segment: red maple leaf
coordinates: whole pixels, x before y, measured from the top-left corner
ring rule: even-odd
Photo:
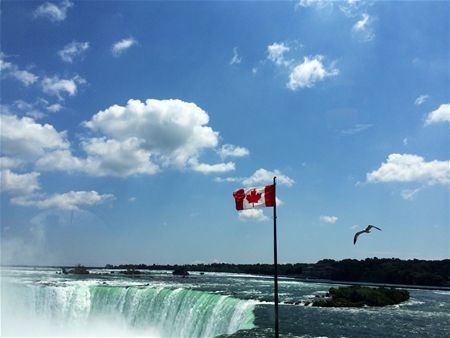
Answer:
[[[252,203],[254,207],[254,203],[257,203],[260,199],[262,195],[261,193],[257,193],[255,188],[250,193],[246,195],[246,200],[247,198],[248,203]]]

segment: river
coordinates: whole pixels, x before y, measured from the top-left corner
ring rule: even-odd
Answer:
[[[52,268],[33,268],[3,267],[1,271],[1,333],[3,337],[35,337],[39,336],[56,337],[72,336],[135,337],[270,337],[274,335],[273,278],[241,274],[207,273],[202,274],[194,272],[187,278],[172,276],[171,271],[144,271],[138,276],[119,275],[117,271],[102,269],[92,270],[89,276],[59,274],[60,270]],[[280,331],[282,337],[356,337],[360,338],[381,337],[433,337],[440,338],[450,336],[450,291],[422,290],[410,289],[411,300],[399,305],[380,308],[321,308],[288,304],[295,301],[311,299],[328,291],[334,284],[304,282],[283,278],[279,281],[280,315]]]

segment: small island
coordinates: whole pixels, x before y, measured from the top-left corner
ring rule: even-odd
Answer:
[[[174,269],[172,273],[174,275],[185,277],[189,276],[189,272],[184,268],[183,267],[179,267],[179,268]]]
[[[64,274],[73,274],[84,275],[89,274],[89,272],[85,266],[78,264],[78,265],[74,267],[74,268],[67,271],[66,269],[62,268],[63,275]]]
[[[408,300],[410,296],[408,290],[400,290],[392,288],[377,288],[358,286],[352,286],[348,287],[329,288],[329,297],[325,297],[318,300],[313,301],[312,306],[325,307],[356,307],[373,306],[378,307],[398,304]]]

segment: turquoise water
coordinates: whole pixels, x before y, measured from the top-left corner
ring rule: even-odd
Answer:
[[[264,277],[218,273],[192,274],[187,278],[173,277],[170,272],[147,271],[136,277],[129,277],[112,274],[107,270],[96,270],[89,276],[59,275],[57,269],[27,268],[2,268],[1,315],[1,336],[56,336],[96,336],[111,337],[116,336],[175,337],[273,337],[273,279]],[[306,283],[282,278],[279,285],[280,295],[280,329],[283,337],[447,337],[450,332],[450,291],[410,290],[411,298],[408,302],[395,306],[381,308],[341,309],[307,307],[287,304],[293,301],[310,299],[327,291],[330,285],[323,283]]]

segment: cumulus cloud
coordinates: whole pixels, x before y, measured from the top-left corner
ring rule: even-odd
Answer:
[[[0,159],[0,169],[11,169],[19,167],[23,164],[23,161],[20,160],[15,158],[5,156],[1,156]]]
[[[100,194],[95,191],[71,191],[67,193],[48,195],[44,193],[38,193],[41,188],[38,179],[41,173],[35,172],[21,174],[15,173],[8,169],[0,171],[0,187],[1,192],[5,192],[13,196],[10,201],[14,205],[29,207],[36,207],[40,209],[51,209],[78,210],[82,206],[90,206],[114,199],[114,196],[110,194]]]
[[[55,112],[59,112],[63,107],[61,104],[57,103],[53,104],[52,104],[48,106],[47,105],[47,110],[53,113]]]
[[[64,46],[62,50],[58,51],[58,55],[60,56],[61,60],[65,62],[72,63],[76,58],[80,58],[89,47],[89,43],[87,42],[78,42],[74,41]]]
[[[425,123],[426,127],[427,126],[431,124],[443,122],[450,122],[450,104],[441,104],[439,108],[433,111],[428,114]]]
[[[123,39],[113,44],[111,51],[112,51],[113,56],[117,57],[121,55],[124,51],[137,44],[137,41],[132,37],[124,39]]]
[[[52,171],[56,170],[66,172],[82,172],[89,173],[93,165],[88,165],[89,161],[85,159],[78,158],[73,155],[69,149],[59,149],[55,150],[49,151],[38,158],[35,163],[36,168],[41,171]],[[93,176],[102,176],[101,174]]]
[[[2,113],[12,115],[25,115],[33,118],[34,119],[40,119],[47,116],[47,112],[53,113],[60,110],[64,107],[59,104],[49,104],[49,102],[43,99],[38,99],[33,102],[27,102],[23,100],[17,100],[10,104],[1,104],[0,107]]]
[[[78,85],[87,83],[84,79],[79,76],[75,76],[70,79],[60,79],[58,76],[46,77],[41,82],[43,92],[49,95],[55,95],[58,99],[63,100],[63,94],[68,94],[69,96],[73,96],[77,93]]]
[[[338,219],[338,217],[334,216],[321,215],[319,218],[320,222],[326,223],[329,224],[335,224]]]
[[[259,221],[257,222],[266,221],[270,219],[266,216],[265,216],[262,209],[246,209],[248,210],[243,210],[238,212],[238,216],[240,221]]]
[[[2,145],[1,151],[5,154],[12,156],[17,160],[32,161],[50,151],[61,149],[67,149],[69,146],[65,132],[57,132],[53,126],[49,124],[40,124],[35,122],[32,118],[26,117],[19,118],[18,116],[1,114],[2,127],[0,130],[0,141]]]
[[[3,71],[10,69],[13,65],[12,63],[8,62],[3,59],[4,58],[4,54],[0,52],[0,70]]]
[[[372,27],[374,19],[369,14],[365,13],[363,13],[361,19],[356,22],[352,28],[352,32],[355,38],[362,42],[368,42],[374,39],[375,35],[375,34]]]
[[[325,79],[325,78],[335,76],[339,74],[339,70],[335,68],[333,64],[327,67],[323,64],[324,57],[320,55],[313,57],[304,57],[304,61],[293,68],[292,72],[290,73],[289,80],[287,87],[292,90],[295,90],[299,88],[309,88],[313,87],[316,83]]]
[[[249,177],[242,180],[242,183],[247,186],[252,186],[258,184],[269,184],[273,182],[273,177],[276,176],[277,178],[277,184],[284,185],[290,187],[296,182],[294,180],[283,174],[278,170],[271,171],[261,168],[256,170],[254,174]]]
[[[284,56],[285,54],[286,53],[290,51],[290,47],[283,43],[273,43],[267,47],[268,59],[277,65],[282,66],[288,66],[290,63],[290,61],[286,60]]]
[[[83,140],[81,144],[86,154],[86,158],[80,158],[75,156],[68,150],[61,150],[49,152],[36,161],[36,167],[41,170],[50,171],[79,172],[94,176],[119,176],[124,177],[132,175],[146,174],[151,175],[159,171],[158,166],[150,161],[150,153],[140,148],[140,141],[135,138],[131,138],[124,141],[102,138],[92,138]]]
[[[214,164],[199,163],[196,159],[193,159],[189,161],[190,167],[192,170],[206,174],[213,173],[221,173],[225,172],[234,171],[235,169],[235,163],[231,162]]]
[[[35,9],[34,14],[35,17],[41,17],[46,18],[54,22],[60,22],[65,20],[67,16],[68,9],[72,7],[73,3],[68,0],[64,0],[57,4],[47,2],[41,5]]]
[[[416,105],[420,105],[427,101],[429,99],[429,95],[427,94],[425,95],[421,95],[418,97],[416,99],[414,103]]]
[[[115,105],[94,115],[92,119],[83,124],[94,131],[98,131],[111,138],[122,141],[134,136],[141,141],[141,147],[158,158],[161,165],[174,165],[181,168],[186,166],[187,162],[193,158],[197,158],[202,149],[212,149],[217,146],[219,133],[208,126],[209,118],[208,114],[194,103],[190,103],[179,100],[156,100],[150,99],[143,102],[136,100],[129,100],[126,107]]]
[[[240,147],[229,144],[224,144],[218,151],[219,154],[222,159],[224,158],[231,157],[244,157],[249,155],[249,151],[248,149],[244,147]]]
[[[233,56],[231,60],[230,61],[230,65],[239,64],[241,63],[242,59],[238,54],[237,47],[234,47],[233,50]]]
[[[235,162],[227,162],[211,164],[203,163],[199,160],[201,153],[208,148],[226,157],[239,157],[249,153],[247,149],[228,144],[217,150],[219,134],[208,126],[209,120],[208,114],[195,104],[177,100],[148,100],[144,102],[137,100],[130,100],[126,106],[115,105],[97,113],[89,120],[82,124],[92,132],[88,137],[80,136],[80,149],[84,152],[84,156],[74,154],[64,132],[57,132],[50,124],[40,124],[28,117],[21,117],[3,113],[1,134],[3,167],[12,168],[19,163],[32,163],[40,171],[56,171],[84,173],[93,176],[126,176],[143,174],[152,175],[168,167],[174,167],[178,169],[187,169],[204,173],[221,173],[235,170]]]
[[[13,197],[10,203],[21,206],[36,207],[40,209],[51,209],[74,210],[79,210],[80,207],[96,205],[114,199],[113,194],[100,194],[95,191],[70,191],[70,192],[59,194],[54,194],[48,197],[42,197],[34,195]]]
[[[30,72],[29,71],[16,69],[11,72],[11,75],[18,80],[23,84],[26,86],[28,86],[34,83],[38,80],[39,77]]]
[[[26,70],[22,70],[16,65],[10,62],[5,61],[4,58],[5,57],[3,53],[0,53],[0,69],[5,77],[11,77],[17,80],[27,87],[35,83],[39,78],[38,76]]]
[[[38,178],[40,174],[36,172],[27,173],[23,174],[17,174],[13,172],[8,169],[0,171],[0,187],[2,192],[7,192],[14,195],[32,194],[35,191],[40,189]]]
[[[220,183],[224,182],[229,183],[234,183],[238,182],[247,186],[252,186],[264,184],[269,184],[273,183],[273,177],[276,176],[277,178],[277,184],[284,185],[290,187],[296,182],[294,180],[283,174],[278,170],[271,171],[261,168],[254,172],[254,174],[249,177],[227,177],[225,178],[217,177],[213,180]]]
[[[367,174],[367,181],[375,183],[380,182],[421,182],[429,184],[448,184],[450,179],[450,161],[437,161],[437,160],[426,162],[424,158],[420,156],[411,154],[390,154],[385,162],[378,169]]]
[[[88,156],[83,166],[83,170],[94,176],[126,176],[140,174],[153,174],[159,171],[158,166],[150,161],[151,153],[141,147],[143,141],[133,137],[121,141],[113,139],[99,138],[94,138],[83,141],[82,145]]]

